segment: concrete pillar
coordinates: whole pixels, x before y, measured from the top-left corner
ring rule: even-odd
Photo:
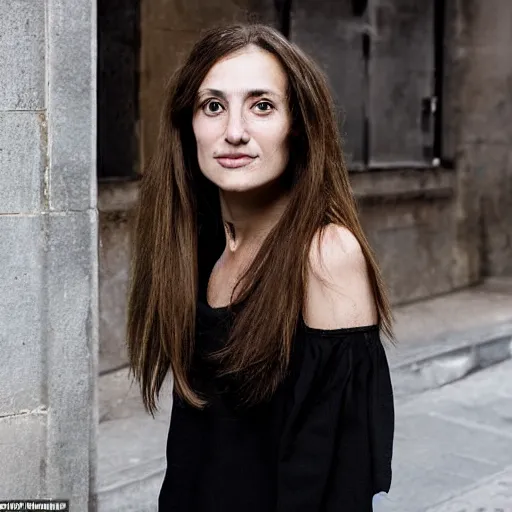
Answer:
[[[94,510],[93,496],[95,491],[97,403],[96,392],[98,320],[96,175],[95,170],[96,140],[96,10],[94,0],[3,0],[0,5],[0,173],[0,352],[2,363],[0,367],[0,499],[58,498],[70,500],[70,509],[74,511]]]

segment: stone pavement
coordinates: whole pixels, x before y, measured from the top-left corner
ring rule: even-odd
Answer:
[[[373,509],[378,512],[512,512],[512,359],[444,387],[417,395],[397,400],[396,429],[393,469],[394,473],[392,487],[388,496],[379,497]]]
[[[512,509],[512,467],[509,467],[505,470],[495,475],[483,482],[473,489],[436,506],[430,508],[425,512],[510,512]]]
[[[505,435],[492,433],[498,428],[502,432],[506,421],[512,438],[512,419],[499,418],[500,411],[508,411],[506,400],[492,401],[496,392],[499,398],[504,389],[496,391],[492,378],[484,385],[463,388],[465,394],[472,390],[472,401],[465,403],[456,391],[462,385],[485,379],[495,369],[481,370],[511,357],[512,323],[512,280],[491,280],[480,286],[414,304],[395,308],[397,347],[387,346],[396,400],[397,415],[395,477],[390,495],[377,500],[376,508],[386,506],[386,512],[426,511],[427,506],[449,507],[430,498],[450,499],[452,490],[461,491],[503,470],[507,464],[512,465],[512,446],[504,441]],[[171,387],[168,379],[161,394],[161,411],[153,419],[144,412],[136,385],[128,382],[126,369],[100,377],[100,419],[98,447],[98,494],[99,512],[121,511],[156,512],[156,499],[165,469],[165,445],[171,410]],[[491,492],[501,481],[483,483],[482,493]],[[478,506],[474,510],[461,508],[454,512],[477,512]],[[508,377],[502,369],[499,377],[504,383]],[[431,414],[423,414],[435,405],[439,407]],[[445,508],[432,508],[429,512],[442,512]],[[498,512],[484,507],[480,512]],[[484,427],[472,428],[483,421]],[[484,418],[491,418],[489,426]]]

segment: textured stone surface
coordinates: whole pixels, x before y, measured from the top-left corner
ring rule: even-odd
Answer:
[[[47,280],[44,299],[48,305],[47,362],[47,385],[49,400],[47,465],[47,488],[50,495],[64,495],[71,498],[77,510],[86,510],[90,485],[89,476],[94,473],[94,454],[97,413],[96,397],[98,309],[97,270],[97,213],[93,210],[83,212],[69,212],[65,214],[51,214],[48,220],[49,247],[47,265]]]
[[[100,373],[114,370],[127,363],[127,358],[125,342],[126,314],[131,231],[134,211],[138,198],[139,182],[109,183],[100,183],[98,200],[100,231],[100,240],[99,253],[100,263],[99,286],[100,302],[99,337],[99,363]]]
[[[43,356],[44,352],[43,336],[44,312],[41,307],[40,291],[43,285],[43,227],[39,216],[14,216],[0,215],[0,307],[0,350],[1,354],[0,375],[1,388],[0,395],[0,415],[13,414],[25,409],[32,410],[44,402],[43,392],[44,368]]]
[[[145,512],[156,512],[158,495],[166,468],[165,451],[172,405],[172,379],[166,379],[161,391],[159,406],[160,410],[155,415],[155,420],[144,411],[137,385],[130,382],[126,369],[103,376],[100,383],[102,421],[99,429],[98,462],[98,512],[138,511]]]
[[[77,0],[57,0],[52,2],[48,14],[49,23],[48,34],[51,51],[48,62],[49,87],[48,92],[49,102],[48,111],[50,138],[50,184],[49,191],[50,209],[55,210],[83,210],[96,207],[97,193],[95,168],[96,158],[96,45],[95,17],[94,2]]]
[[[48,252],[46,269],[47,279],[42,299],[47,306],[47,386],[49,401],[47,452],[46,488],[49,495],[66,497],[75,511],[94,510],[93,498],[96,486],[97,387],[98,294],[97,215],[96,209],[97,195],[95,166],[96,160],[96,19],[95,2],[75,0],[57,0],[49,4],[47,33],[51,50],[48,60],[49,97],[48,116],[50,170],[48,195],[51,214],[47,217]]]
[[[415,169],[391,169],[379,172],[356,172],[350,173],[350,179],[356,198],[360,201],[388,202],[390,208],[398,200],[420,198],[425,200],[440,198],[452,198],[455,194],[456,172],[452,169],[434,168],[421,170]]]
[[[70,500],[70,507],[78,512],[94,509],[95,472],[97,409],[96,379],[97,375],[98,302],[97,283],[98,268],[95,157],[96,148],[95,89],[95,3],[79,0],[26,1],[6,0],[0,4],[0,259],[0,342],[2,358],[0,396],[0,498],[27,498],[58,497]]]
[[[509,326],[512,322],[512,279],[503,279],[499,289],[487,283],[427,300],[401,306],[394,309],[396,339],[403,340],[404,346],[399,345],[389,353],[394,364],[401,365],[413,360],[428,358],[442,351],[444,347],[453,349],[462,345],[474,343],[479,340],[488,339],[498,332],[499,326]]]
[[[45,431],[47,415],[45,410],[35,410],[30,413],[4,417],[0,417],[0,437],[1,441],[0,452],[1,465],[0,478],[0,500],[15,499],[47,498],[44,494],[44,472],[46,467],[45,454]]]
[[[484,5],[474,0],[470,0],[465,7],[459,3],[453,14],[452,23],[456,23],[456,43],[458,51],[453,58],[462,64],[467,80],[462,89],[458,91],[463,108],[461,132],[462,142],[484,142],[492,144],[509,144],[512,132],[509,127],[509,120],[512,115],[512,106],[508,100],[509,90],[509,81],[512,75],[512,69],[509,64],[510,60],[510,48],[512,44],[512,34],[510,30],[510,21],[512,17],[512,5],[506,0],[491,0]]]
[[[0,112],[0,175],[1,179],[0,196],[0,212],[8,213],[34,212],[38,210],[41,202],[44,171],[46,163],[47,133],[46,115],[42,112]]]
[[[99,381],[99,422],[101,423],[116,419],[126,419],[143,411],[143,407],[141,393],[138,384],[129,375],[128,368],[125,368],[107,373],[100,376]]]
[[[507,512],[512,510],[512,466],[505,470],[491,477],[479,485],[475,488],[470,489],[459,496],[452,498],[429,509],[425,512]]]
[[[127,363],[127,355],[125,339],[126,325],[126,315],[128,284],[128,275],[131,251],[130,246],[133,211],[100,213],[100,301],[101,305],[100,320],[100,372],[116,369]]]
[[[132,482],[128,487],[120,488],[112,488],[101,493],[98,497],[98,512],[158,512],[158,496],[161,486],[164,474],[163,463],[157,472],[152,471],[143,479]]]
[[[202,0],[144,0],[143,5],[143,20],[154,28],[179,31],[185,30],[202,31],[207,27],[226,22],[255,20],[273,23],[274,19],[274,5],[272,0],[212,0],[208,1]]]
[[[512,77],[511,57],[512,35],[510,28],[512,17],[512,4],[506,0],[492,0],[484,4],[473,0],[462,3],[454,0],[448,0],[447,5],[447,21],[446,84],[444,125],[447,131],[447,157],[455,158],[458,167],[457,228],[457,243],[455,247],[459,260],[466,266],[466,274],[474,275],[480,272],[486,275],[507,276],[512,275],[512,157],[512,138],[510,88]]]
[[[36,110],[45,108],[45,1],[3,0],[0,5],[0,110]]]
[[[496,511],[506,504],[510,505],[510,467],[512,463],[512,434],[509,429],[512,416],[512,360],[500,365],[478,373],[462,381],[397,403],[396,432],[393,467],[394,471],[393,483],[389,495],[382,499],[375,510],[379,512],[490,512]]]
[[[393,202],[382,202],[373,204],[361,203],[360,208],[362,222],[372,247],[376,253],[393,302],[397,304],[425,298],[453,290],[452,275],[454,271],[452,264],[453,239],[455,235],[454,230],[452,201],[444,198],[426,201],[419,198],[402,200],[398,199]]]

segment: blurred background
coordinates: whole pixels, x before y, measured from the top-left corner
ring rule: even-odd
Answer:
[[[365,231],[377,255],[395,307],[397,347],[387,346],[397,407],[393,486],[388,496],[376,498],[375,510],[443,512],[512,511],[512,79],[512,1],[503,0],[97,0],[97,6],[84,0],[2,0],[0,7],[0,251],[0,352],[2,356],[0,404],[0,455],[6,463],[0,471],[0,499],[28,497],[69,497],[76,510],[116,510],[153,511],[165,467],[165,446],[171,405],[170,382],[162,392],[161,411],[154,420],[144,413],[136,386],[128,378],[124,331],[131,228],[141,175],[156,141],[164,84],[205,28],[232,21],[258,21],[272,25],[312,56],[326,72],[337,104],[348,167]]]

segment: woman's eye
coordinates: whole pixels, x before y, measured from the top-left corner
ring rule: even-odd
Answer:
[[[205,109],[207,113],[213,113],[211,114],[218,113],[222,109],[222,105],[217,101],[212,100],[212,101],[207,102],[205,106],[204,104],[204,109]]]
[[[266,101],[263,101],[256,104],[257,110],[261,112],[268,112],[272,110],[273,109],[273,105],[270,103]]]

